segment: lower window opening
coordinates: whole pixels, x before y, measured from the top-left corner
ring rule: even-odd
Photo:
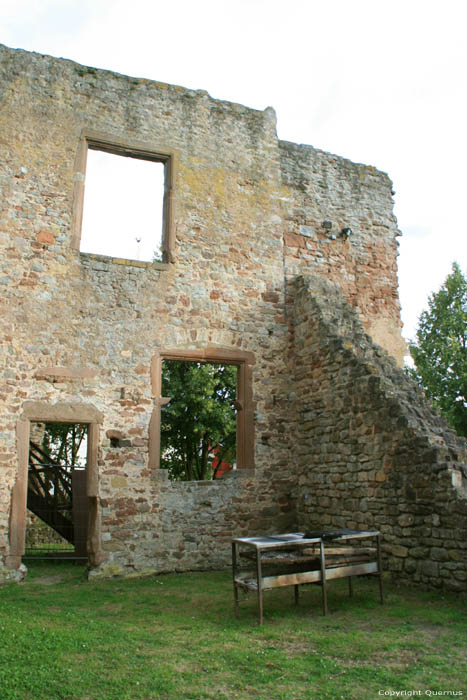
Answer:
[[[31,430],[29,448],[26,532],[25,553],[22,559],[64,559],[87,560],[88,500],[86,494],[86,472],[88,425],[76,423],[31,423]]]
[[[170,403],[163,408],[161,418],[161,468],[168,470],[169,479],[177,481],[210,480],[220,478],[236,467],[237,413],[235,405],[237,392],[237,365],[192,361],[164,360],[162,364],[162,394],[170,399]]]

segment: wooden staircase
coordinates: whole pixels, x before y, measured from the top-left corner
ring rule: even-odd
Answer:
[[[29,457],[28,480],[27,507],[31,511],[70,543],[74,545],[73,505],[72,472],[74,467],[67,465],[62,465],[56,462],[34,442],[30,441]]]

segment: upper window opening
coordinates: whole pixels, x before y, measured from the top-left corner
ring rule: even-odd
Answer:
[[[162,261],[163,230],[164,164],[160,162],[115,154],[89,148],[87,158],[80,251],[147,262]]]
[[[81,138],[75,162],[72,237],[71,246],[82,253],[108,256],[118,262],[119,258],[146,263],[173,263],[174,235],[173,211],[174,203],[173,191],[175,154],[171,151],[157,148],[153,150],[152,145],[140,142],[127,143],[98,132],[86,131]]]

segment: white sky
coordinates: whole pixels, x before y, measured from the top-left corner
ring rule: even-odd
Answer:
[[[272,105],[277,112],[279,138],[307,144],[389,172],[396,191],[396,213],[402,233],[399,263],[400,294],[405,337],[413,337],[417,320],[431,292],[437,290],[449,273],[454,259],[467,271],[467,218],[465,207],[467,152],[467,0],[217,0],[3,0],[0,5],[0,43],[69,59],[91,66],[208,91],[213,97],[238,102],[259,109]]]
[[[80,248],[82,252],[105,255],[143,261],[152,261],[161,257],[162,207],[164,187],[164,167],[161,163],[121,156],[89,149],[87,155],[85,188],[82,229]]]

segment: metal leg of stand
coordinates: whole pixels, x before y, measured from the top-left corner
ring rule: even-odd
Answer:
[[[261,558],[261,553],[259,549],[257,549],[256,554],[256,561],[257,583],[258,607],[258,624],[261,625],[263,624],[263,610],[262,587],[262,581]]]
[[[349,578],[348,576],[349,590],[349,597],[352,597],[353,595],[353,581],[351,575]]]
[[[237,569],[237,558],[236,543],[232,542],[232,568],[233,582],[234,604],[234,614],[238,619],[239,611],[239,606],[238,587],[235,581],[236,577]]]
[[[327,615],[328,611],[327,602],[326,579],[325,563],[324,546],[322,539],[320,542],[320,559],[321,577],[322,593],[323,611],[323,615]]]
[[[382,577],[382,568],[381,545],[381,537],[379,534],[377,537],[377,554],[378,568],[379,580],[380,596],[380,600],[381,604],[384,604],[383,580]]]
[[[299,601],[299,587],[298,585],[294,585],[294,586],[295,604],[298,605]]]

